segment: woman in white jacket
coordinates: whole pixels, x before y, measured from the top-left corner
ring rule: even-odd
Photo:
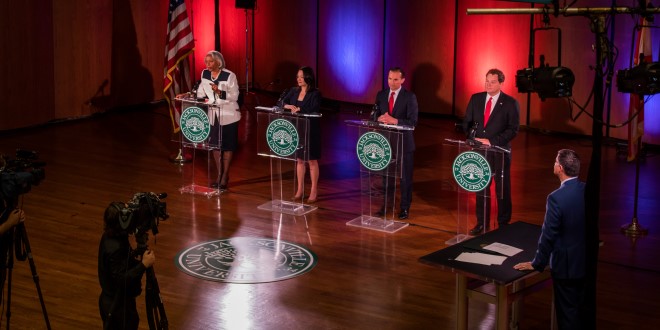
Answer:
[[[225,191],[228,185],[229,169],[234,152],[238,145],[238,123],[241,117],[238,101],[239,95],[239,88],[236,75],[225,68],[225,60],[220,52],[213,50],[208,52],[205,58],[206,69],[202,70],[200,86],[197,91],[197,98],[208,98],[211,129],[210,144],[220,144],[220,150],[214,150],[213,155],[218,171],[217,180],[210,186]]]

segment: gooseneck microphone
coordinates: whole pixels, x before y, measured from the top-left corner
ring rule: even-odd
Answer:
[[[473,121],[473,123],[471,127],[469,129],[468,135],[468,139],[473,140],[474,140],[476,136],[476,132],[478,124],[480,124],[476,121]]]
[[[281,109],[283,108],[284,104],[283,105],[284,99],[288,93],[290,89],[285,89],[281,94],[278,99],[278,100],[276,104],[276,108],[277,107]]]
[[[378,117],[380,114],[380,108],[378,103],[375,103],[372,108],[372,112],[370,113],[370,117],[373,122],[377,121]]]
[[[479,124],[479,122],[475,121],[473,121],[471,126],[468,131],[467,143],[472,146],[479,146],[483,144],[475,139],[476,135],[477,128]]]

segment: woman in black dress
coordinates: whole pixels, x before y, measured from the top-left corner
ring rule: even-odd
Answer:
[[[303,67],[298,70],[297,77],[297,87],[292,88],[283,99],[284,108],[289,110],[293,113],[320,113],[320,93],[316,88],[313,70],[309,67]],[[321,155],[321,140],[320,123],[318,117],[310,117],[307,140],[308,144],[307,148],[311,182],[311,189],[306,203],[315,203],[318,197],[318,188],[319,168],[318,161]],[[297,190],[293,199],[301,199],[304,197],[303,184],[305,176],[306,168],[304,159],[297,157]]]

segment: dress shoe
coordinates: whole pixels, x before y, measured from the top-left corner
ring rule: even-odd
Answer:
[[[219,190],[222,191],[227,191],[228,189],[228,188],[227,184],[219,184],[218,187]]]
[[[317,202],[317,199],[307,199],[307,201],[305,201],[309,204],[312,204]]]
[[[213,188],[218,189],[220,186],[219,182],[214,182],[210,184],[210,188]]]
[[[481,235],[482,234],[484,230],[484,226],[479,224],[476,225],[476,226],[469,231],[469,234],[473,236],[477,235]]]
[[[398,217],[398,218],[402,220],[407,219],[408,219],[409,215],[409,210],[407,209],[402,209],[399,214]]]

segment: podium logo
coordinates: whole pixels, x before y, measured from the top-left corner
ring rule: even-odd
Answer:
[[[210,131],[210,126],[209,119],[205,111],[198,107],[189,107],[183,111],[180,120],[180,126],[183,136],[189,141],[193,143],[199,143],[204,141],[208,138]]]
[[[389,164],[392,158],[391,152],[392,152],[389,142],[385,136],[375,132],[367,132],[359,137],[356,148],[357,156],[361,164],[368,169],[374,171],[384,170]]]
[[[267,128],[266,135],[267,142],[272,152],[280,156],[288,156],[294,153],[298,149],[299,141],[299,137],[298,132],[295,127],[290,121],[283,119],[276,119],[271,122]]]
[[[460,153],[454,161],[452,168],[454,177],[459,186],[468,191],[473,192],[477,192],[485,189],[489,182],[491,177],[491,169],[489,164],[485,158],[478,153],[471,151]]]
[[[175,262],[178,268],[186,274],[207,280],[235,283],[263,283],[289,279],[303,274],[313,269],[317,262],[317,257],[313,252],[300,245],[279,240],[254,237],[235,237],[227,239],[221,239],[204,242],[188,248],[179,253]]]

